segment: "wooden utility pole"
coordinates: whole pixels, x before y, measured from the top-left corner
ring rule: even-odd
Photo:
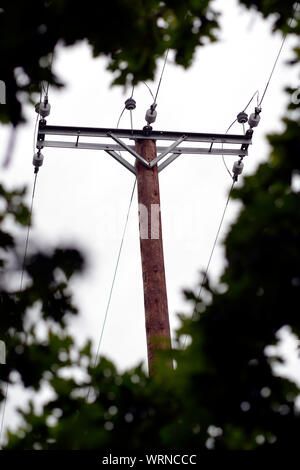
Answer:
[[[140,246],[143,277],[145,317],[147,344],[149,372],[151,376],[155,369],[156,352],[161,349],[171,348],[171,344],[167,296],[163,250],[160,204],[158,169],[156,164],[151,168],[147,168],[144,164],[137,160],[136,163],[139,212]],[[156,157],[156,144],[154,140],[137,140],[135,147],[137,153],[149,163]]]

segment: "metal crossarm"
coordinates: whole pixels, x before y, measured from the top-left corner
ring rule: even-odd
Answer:
[[[135,168],[120,155],[116,152],[127,152],[137,159],[147,168],[153,168],[157,163],[170,154],[158,167],[159,172],[163,170],[179,156],[183,154],[208,155],[236,155],[242,157],[248,155],[248,148],[252,141],[252,133],[248,131],[245,135],[201,133],[162,131],[158,131],[152,130],[150,133],[143,130],[134,130],[84,127],[62,126],[57,126],[47,125],[44,121],[40,121],[36,145],[39,150],[45,147],[65,148],[99,150],[103,150],[118,161],[132,173],[136,174]],[[128,139],[136,141],[143,140],[159,140],[174,141],[168,146],[157,146],[158,155],[149,163],[135,151],[135,146],[126,144],[122,139]],[[195,146],[185,147],[178,147],[183,141],[193,143],[205,143],[211,145],[200,147]],[[95,138],[100,138],[112,139],[116,144],[108,142],[95,142]],[[48,136],[53,136],[57,138],[64,136],[64,140],[48,140]],[[232,148],[223,148],[223,144],[230,144]],[[94,140],[89,142],[89,138]]]
[[[56,126],[39,124],[38,139],[43,136],[48,135],[59,135],[81,137],[106,137],[112,134],[116,137],[137,140],[141,139],[144,140],[171,140],[175,141],[179,139],[184,135],[187,142],[200,142],[238,144],[251,144],[251,138],[244,135],[226,134],[200,133],[166,131],[157,131],[153,130],[150,135],[146,134],[143,130],[129,130],[121,129],[99,128],[65,126]]]
[[[104,143],[98,143],[78,142],[78,145],[74,142],[56,141],[44,141],[42,147],[59,148],[81,149],[96,150],[112,151],[121,152],[128,151],[128,147],[129,148],[134,151],[135,147],[130,145],[126,147],[119,145]],[[213,148],[210,150],[209,148],[187,147],[181,147],[179,148],[175,148],[172,152],[179,155],[183,154],[216,155],[241,155],[245,156],[248,154],[247,149],[239,149],[241,148],[231,149]],[[169,147],[165,147],[157,146],[157,152],[163,152],[168,151],[164,156],[171,152]]]

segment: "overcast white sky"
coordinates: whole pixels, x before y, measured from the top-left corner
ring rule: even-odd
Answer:
[[[90,337],[98,343],[134,178],[132,174],[105,153],[100,151],[54,149],[44,148],[43,153],[45,157],[44,165],[39,173],[34,207],[31,240],[43,246],[74,243],[86,254],[88,265],[87,273],[73,282],[73,291],[81,312],[69,327],[81,343]],[[221,41],[198,50],[192,67],[186,71],[172,64],[172,53],[169,58],[158,98],[156,129],[201,132],[224,132],[257,89],[262,93],[282,40],[280,34],[271,34],[270,23],[240,7],[235,0],[215,2],[217,8],[223,11]],[[178,327],[177,312],[191,312],[181,293],[184,287],[195,288],[199,281],[199,271],[206,266],[231,182],[219,156],[184,156],[179,158],[160,174],[160,186],[166,274],[171,329]],[[71,48],[58,50],[52,67],[67,85],[62,91],[49,90],[51,112],[47,124],[102,127],[115,127],[126,98],[130,97],[131,89],[124,94],[121,88],[109,88],[113,77],[105,69],[106,59],[93,59],[88,45],[81,43]],[[143,293],[138,232],[137,198],[135,194],[100,353],[109,357],[122,369],[146,360]],[[293,40],[288,39],[264,101],[260,125],[255,131],[249,155],[244,161],[245,165],[244,175],[253,173],[258,164],[267,158],[269,148],[264,135],[281,129],[280,119],[288,99],[283,90],[287,84],[297,85],[296,76],[284,63],[290,56]],[[26,109],[28,123],[19,130],[12,163],[3,175],[4,182],[11,186],[27,184],[31,190],[33,179],[33,134],[36,115],[32,107]],[[135,88],[134,97],[138,106],[133,113],[134,127],[140,129],[145,125],[144,114],[152,101],[147,88],[142,84]],[[220,243],[214,254],[209,274],[216,281],[224,266],[223,252]],[[221,236],[221,241],[237,214],[238,204],[230,202]],[[130,128],[129,112],[125,111],[119,128]],[[0,130],[1,143],[7,142],[8,130],[2,126]],[[162,65],[160,61],[155,82],[148,85],[155,91]],[[297,363],[294,355],[289,368],[296,373]],[[243,129],[238,124],[230,130],[239,134]],[[284,349],[292,350],[296,344],[290,340]],[[8,424],[12,414],[10,401],[6,419]],[[228,163],[231,170],[235,157],[227,157]],[[249,111],[253,112],[254,102]]]

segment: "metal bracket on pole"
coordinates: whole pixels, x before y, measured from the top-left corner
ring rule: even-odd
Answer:
[[[253,130],[249,129],[245,135],[225,134],[200,133],[165,131],[158,131],[152,130],[150,134],[146,136],[144,130],[113,129],[107,128],[74,127],[70,126],[51,126],[47,124],[45,120],[41,120],[39,126],[36,144],[38,149],[45,147],[67,148],[80,149],[103,150],[118,161],[131,172],[135,174],[134,167],[116,152],[129,152],[134,158],[138,160],[148,169],[152,169],[156,164],[170,153],[172,154],[162,163],[157,167],[160,172],[176,159],[180,154],[209,155],[237,155],[241,157],[248,155],[248,148],[252,141],[252,136]],[[174,142],[169,146],[156,146],[157,151],[162,152],[149,163],[143,157],[138,154],[133,146],[124,143],[121,138],[137,141],[142,140],[147,140],[160,141],[165,140]],[[62,136],[67,137],[74,136],[76,141],[64,140],[52,140],[46,139],[46,136]],[[183,141],[191,143],[207,143],[208,146],[199,147],[195,146],[183,147],[177,147]],[[118,144],[104,142],[103,143],[90,141],[95,138],[110,138]],[[223,148],[223,144],[230,144],[230,148]],[[217,145],[222,143],[222,147]]]
[[[181,137],[168,147],[159,155],[153,160],[151,161],[150,166],[151,168],[155,165],[163,158],[169,153],[173,150],[183,141],[188,137],[185,135],[184,135]]]
[[[121,156],[114,151],[112,150],[105,150],[105,151],[125,167],[135,175],[136,175],[136,169]]]
[[[137,159],[147,167],[149,168],[150,166],[150,164],[134,150],[117,137],[111,133],[108,133],[107,135],[117,142],[120,145],[126,150],[130,153]]]
[[[169,157],[162,163],[158,166],[158,172],[162,171],[165,168],[171,163],[178,157],[182,154],[180,153],[174,153]]]

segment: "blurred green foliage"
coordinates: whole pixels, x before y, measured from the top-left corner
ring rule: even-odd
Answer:
[[[187,68],[191,63],[196,46],[202,44],[204,40],[215,41],[218,24],[218,16],[209,0],[187,0],[183,2],[168,0],[164,2],[157,0],[115,0],[107,2],[87,0],[83,3],[77,0],[57,0],[39,1],[5,0],[1,2],[0,21],[0,54],[2,58],[0,78],[6,83],[7,104],[0,107],[0,121],[11,122],[15,125],[22,119],[22,102],[36,99],[40,81],[44,80],[57,87],[62,85],[60,78],[54,75],[51,70],[52,54],[57,44],[69,46],[83,40],[88,42],[95,57],[102,55],[107,58],[107,68],[113,72],[113,83],[122,85],[154,78],[157,60],[169,48],[174,49],[177,63]]]
[[[184,350],[178,348],[166,354],[178,364],[174,372],[165,366],[165,359],[158,363],[155,376],[148,378],[140,366],[120,374],[114,365],[102,356],[94,368],[90,342],[80,350],[66,331],[69,319],[78,312],[72,302],[69,285],[74,275],[82,270],[85,264],[77,250],[62,248],[29,256],[26,266],[26,281],[22,293],[15,289],[4,275],[13,264],[17,272],[20,264],[14,235],[2,228],[0,233],[1,293],[1,314],[0,337],[6,341],[11,372],[18,371],[20,383],[38,392],[46,383],[53,394],[45,402],[40,413],[36,411],[33,400],[27,409],[21,408],[22,423],[17,431],[8,433],[7,449],[83,449],[105,450],[111,448],[142,450],[146,448],[173,449],[177,448],[254,449],[258,448],[297,449],[300,428],[299,415],[295,403],[300,390],[293,382],[273,374],[273,364],[281,358],[266,355],[266,346],[278,344],[277,334],[283,326],[289,326],[298,338],[300,334],[299,302],[300,284],[300,191],[294,188],[294,180],[299,174],[299,109],[294,105],[288,107],[283,133],[269,136],[271,151],[268,161],[260,165],[255,174],[245,178],[242,186],[234,190],[232,197],[242,202],[242,208],[225,241],[226,267],[220,281],[224,289],[206,283],[203,298],[199,300],[194,292],[185,292],[193,308],[200,305],[200,311],[193,320],[183,317],[178,339],[189,335],[192,343]],[[88,38],[96,54],[105,53],[111,56],[110,69],[116,70],[124,59],[130,64],[121,77],[124,83],[127,72],[135,72],[134,80],[149,78],[154,69],[153,61],[169,46],[177,49],[177,62],[189,65],[195,45],[190,36],[191,14],[201,16],[210,33],[215,20],[205,23],[204,18],[210,8],[208,1],[128,2],[112,2],[108,5],[96,4],[91,15],[91,5],[86,1],[84,11],[77,2],[51,1],[37,6],[28,25],[28,40],[36,40],[36,27],[42,20],[47,26],[45,37],[21,65],[34,81],[50,77],[49,67],[45,67],[43,78],[39,73],[38,57],[50,53],[59,38],[70,44],[79,39]],[[288,28],[294,2],[243,1],[244,5],[258,8],[265,17],[274,14],[274,27],[286,32],[299,30],[299,22]],[[7,217],[14,217],[16,224],[25,225],[28,220],[28,210],[23,203],[23,191],[9,192],[0,187],[1,208],[0,221],[3,228]],[[159,15],[169,22],[166,29],[170,37],[166,44],[156,26]],[[17,47],[11,59],[12,69],[17,63],[14,58],[21,42],[15,26],[8,42]],[[36,323],[31,320],[33,308],[39,309],[39,326],[44,325],[45,333],[41,340]],[[111,8],[122,9],[123,16],[108,14]],[[128,47],[121,42],[125,32],[129,35]],[[141,38],[147,38],[140,49]],[[19,116],[9,112],[6,117]],[[12,6],[6,6],[7,15]]]

